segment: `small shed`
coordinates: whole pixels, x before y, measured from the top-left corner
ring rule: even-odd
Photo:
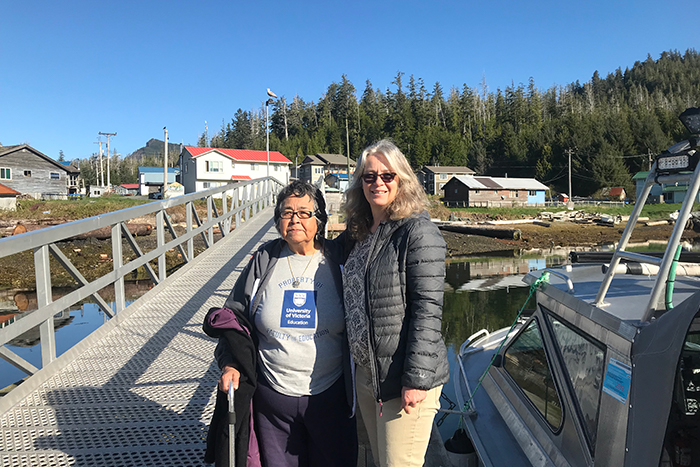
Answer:
[[[609,187],[601,189],[601,195],[605,198],[611,201],[623,201],[627,198],[625,189],[622,187]]]
[[[0,210],[4,210],[15,211],[17,203],[17,196],[21,194],[17,191],[2,184],[0,184]]]
[[[131,195],[138,195],[140,186],[137,182],[133,184],[122,184],[116,187],[115,192],[120,195],[126,196]]]

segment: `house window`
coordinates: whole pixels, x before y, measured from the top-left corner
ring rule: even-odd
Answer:
[[[448,178],[448,174],[444,173],[441,173],[439,178],[441,179],[439,180],[446,180]]]
[[[560,427],[562,420],[562,406],[553,376],[549,367],[547,355],[537,321],[533,319],[509,347],[505,354],[504,367],[525,395],[548,423],[555,430]]]
[[[12,179],[11,174],[11,169],[9,168],[0,168],[0,179],[8,180]]]
[[[60,179],[60,174],[58,173],[51,172],[50,175],[50,177],[52,180],[56,180]]]
[[[275,171],[279,171],[279,165],[275,164],[273,166],[273,170]]]
[[[251,163],[251,170],[253,171],[258,170],[258,168],[259,164],[255,163]]]
[[[223,172],[223,162],[221,161],[207,161],[206,163],[208,172]]]
[[[315,167],[315,172],[316,174],[320,174],[323,173],[323,168],[321,167]]]
[[[31,177],[32,175],[31,170],[25,170],[24,172],[24,176],[27,177]]]
[[[203,188],[206,189],[211,187],[211,182],[203,182]]]
[[[528,195],[531,196],[536,196],[537,192],[532,190],[530,190],[529,192],[528,190]]]
[[[232,160],[231,163],[231,168],[235,168],[235,161]]]
[[[480,190],[474,190],[474,194],[479,194]]]

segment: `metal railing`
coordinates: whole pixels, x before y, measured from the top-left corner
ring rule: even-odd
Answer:
[[[214,229],[218,228],[223,238],[244,220],[248,220],[264,208],[273,204],[273,198],[283,185],[272,176],[228,185],[133,207],[97,216],[0,239],[0,259],[29,250],[33,250],[38,309],[0,329],[0,357],[31,376],[40,370],[6,347],[7,342],[39,326],[42,367],[56,359],[54,316],[83,299],[91,297],[110,319],[126,308],[124,277],[143,266],[155,286],[166,279],[166,251],[178,247],[185,264],[195,258],[194,237],[201,236],[206,249],[214,245]],[[110,272],[89,283],[56,244],[62,241],[105,227],[110,227],[113,265]],[[156,248],[144,253],[126,225],[128,220],[154,214],[156,218]],[[52,297],[51,269],[50,256],[78,282],[78,288],[54,301]],[[184,204],[186,212],[186,232],[178,236],[166,210]],[[99,291],[111,284],[114,288],[115,296],[114,309],[100,296]],[[194,201],[205,199],[207,218],[200,221]],[[136,256],[130,261],[124,262],[123,247],[126,243]],[[221,198],[221,214],[217,208],[215,199]],[[157,261],[157,273],[151,265],[150,261]],[[172,240],[166,242],[166,228]]]

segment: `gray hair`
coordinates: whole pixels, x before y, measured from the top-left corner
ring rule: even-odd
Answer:
[[[290,197],[303,197],[308,195],[314,204],[314,216],[317,222],[317,227],[316,240],[322,241],[325,237],[325,227],[328,219],[325,200],[322,192],[315,186],[301,180],[293,180],[279,192],[274,212],[274,220],[277,231],[281,234],[279,223],[281,219],[281,207],[284,201]]]
[[[346,193],[346,200],[342,208],[345,213],[347,229],[354,239],[361,240],[367,236],[373,220],[370,206],[364,195],[362,183],[362,177],[367,157],[379,154],[383,155],[387,160],[391,169],[398,174],[398,189],[396,197],[386,208],[387,215],[390,220],[397,220],[412,216],[424,211],[428,205],[427,196],[403,153],[391,140],[383,139],[366,148],[359,159],[352,181]]]

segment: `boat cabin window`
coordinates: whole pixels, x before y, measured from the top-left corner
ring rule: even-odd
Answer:
[[[604,349],[601,345],[578,333],[567,324],[549,314],[552,324],[553,332],[560,349],[565,367],[575,394],[577,398],[583,421],[591,446],[595,446],[599,404],[604,372]]]
[[[547,359],[540,331],[536,320],[532,319],[526,328],[514,341],[505,353],[504,367],[513,379],[553,429],[557,430],[561,425],[562,419],[562,407]]]

